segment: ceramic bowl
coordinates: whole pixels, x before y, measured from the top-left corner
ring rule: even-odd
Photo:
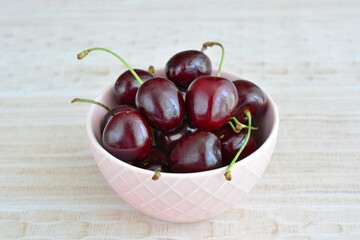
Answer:
[[[114,157],[102,147],[101,142],[100,124],[106,112],[100,106],[92,105],[87,117],[87,131],[92,152],[98,167],[105,178],[118,195],[135,208],[144,213],[157,219],[173,222],[196,222],[213,217],[229,209],[236,204],[252,189],[263,173],[269,163],[276,142],[279,122],[277,107],[269,94],[264,91],[268,101],[268,108],[264,114],[263,121],[258,123],[261,129],[253,132],[260,141],[261,146],[253,153],[235,164],[232,169],[232,181],[226,181],[224,175],[226,167],[213,170],[195,173],[162,173],[160,179],[156,181],[152,180],[153,172],[130,165]],[[95,100],[112,107],[116,106],[112,85]],[[233,73],[222,71],[221,76],[233,80],[245,78]],[[156,71],[157,76],[164,76],[164,69]]]

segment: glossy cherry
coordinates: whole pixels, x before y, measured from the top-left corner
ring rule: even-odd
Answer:
[[[71,101],[71,103],[78,102],[84,102],[98,105],[106,109],[112,117],[105,117],[102,124],[106,121],[108,121],[102,133],[102,143],[104,148],[115,157],[131,164],[136,164],[143,160],[148,155],[151,150],[153,141],[150,127],[140,113],[130,106],[121,106],[116,110],[116,114],[105,105],[101,103],[92,100],[80,98],[76,98]]]
[[[185,104],[182,96],[178,89],[174,83],[164,78],[160,77],[155,77],[143,83],[139,88],[136,97],[136,105],[138,109],[143,115],[147,120],[149,124],[158,130],[165,132],[170,131],[176,129],[180,125],[183,120],[185,113]]]
[[[213,169],[218,168],[223,166],[223,163],[221,153],[221,145],[220,141],[215,134],[207,131],[201,131],[192,134],[188,136],[181,140],[178,144],[173,150],[170,156],[170,168],[172,172],[179,173],[184,173],[199,172]]]
[[[103,130],[108,122],[110,121],[112,117],[118,113],[126,111],[127,112],[132,111],[136,111],[136,108],[133,107],[128,105],[120,105],[111,109],[112,113],[112,114],[109,112],[106,113],[100,127],[101,132],[103,132]]]
[[[247,118],[244,114],[245,110],[249,110],[251,114],[252,118],[254,118],[264,111],[266,107],[266,101],[267,103],[266,97],[263,91],[255,84],[249,81],[245,80],[237,80],[233,82],[237,90],[239,98],[239,105],[235,114],[235,118],[242,123],[247,123]]]
[[[126,104],[130,105],[135,106],[135,98],[137,91],[141,84],[139,82],[134,76],[130,70],[128,70],[121,74],[115,83],[114,90],[115,98],[118,104]],[[136,73],[141,79],[144,82],[154,77],[154,75],[147,71],[139,69],[133,69]]]
[[[102,136],[102,140],[104,148],[111,154],[119,159],[129,163],[134,164],[138,163],[144,159],[148,155],[151,150],[152,146],[152,136],[150,128],[146,121],[139,112],[135,111],[122,111],[113,116],[107,124],[104,129]]]
[[[212,131],[219,129],[229,122],[235,113],[238,105],[238,93],[233,83],[229,80],[221,77],[205,76],[200,76],[188,88],[185,101],[188,116],[194,126],[200,129]]]
[[[222,157],[224,164],[225,165],[229,165],[234,158],[236,154],[245,142],[246,137],[247,133],[244,131],[239,132],[241,133],[236,133],[228,126],[226,126],[216,133],[221,142],[221,147]],[[255,151],[258,147],[256,142],[252,136],[251,135],[245,147],[239,156],[236,161],[238,161],[246,157]]]
[[[206,56],[203,52],[194,50],[190,50],[186,51],[180,52],[171,57],[170,60],[166,63],[165,72],[167,77],[178,86],[186,89],[190,84],[195,79],[200,76],[206,75],[210,75],[212,71],[212,67],[210,59]]]
[[[169,153],[175,148],[179,141],[186,137],[187,136],[198,130],[193,128],[190,128],[186,121],[182,121],[184,122],[175,130],[170,132],[165,132],[156,131],[154,135],[156,143],[157,143],[158,147],[167,153]]]

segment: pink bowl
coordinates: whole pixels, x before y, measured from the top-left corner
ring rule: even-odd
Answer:
[[[278,111],[276,106],[270,95],[265,92],[269,104],[262,122],[258,123],[262,131],[253,131],[261,141],[261,145],[258,150],[234,165],[232,171],[232,181],[226,181],[224,175],[226,167],[204,172],[180,174],[176,173],[162,173],[160,179],[156,181],[151,180],[154,172],[130,165],[112,156],[100,145],[101,135],[99,126],[106,112],[100,106],[92,105],[87,117],[87,131],[93,155],[102,174],[115,191],[128,203],[142,212],[157,219],[173,222],[194,222],[204,220],[220,214],[239,202],[254,186],[268,165],[276,143],[279,122]],[[116,106],[113,90],[112,85],[96,99],[111,107]],[[233,73],[222,71],[221,76],[233,80],[245,78]],[[156,71],[157,76],[164,76],[164,69]]]

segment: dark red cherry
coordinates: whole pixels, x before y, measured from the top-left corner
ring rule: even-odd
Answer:
[[[252,118],[254,118],[265,110],[267,100],[265,95],[263,91],[255,84],[249,81],[245,80],[237,80],[233,82],[237,90],[239,98],[239,105],[235,114],[235,118],[242,123],[247,124],[247,118],[244,113],[245,110],[250,110]]]
[[[238,106],[238,96],[237,91],[233,83],[229,80],[221,77],[205,76],[200,76],[188,88],[185,101],[186,103],[186,107],[189,118],[194,126],[200,129],[212,131],[216,130],[224,126],[227,122],[231,120]]]
[[[144,161],[140,162],[137,166],[141,168],[150,170],[154,171],[169,172],[169,162],[168,158],[165,153],[157,149],[153,149],[146,157]]]
[[[210,59],[206,56],[203,52],[194,50],[189,50],[178,53],[171,58],[167,63],[165,68],[166,76],[173,82],[178,86],[186,89],[190,84],[195,79],[200,76],[206,75],[210,75],[212,71],[212,67]]]
[[[141,114],[146,118],[150,125],[159,130],[164,132],[173,130],[177,128],[181,123],[184,117],[185,113],[185,104],[182,96],[178,89],[174,83],[164,78],[160,77],[155,77],[143,83],[139,88],[136,97],[136,105]]]
[[[217,135],[221,142],[221,147],[222,157],[224,164],[225,165],[229,165],[243,144],[244,144],[245,140],[247,134],[246,131],[241,131],[240,133],[236,133],[229,127],[227,126],[220,131],[218,131]],[[251,135],[247,144],[241,153],[237,160],[238,161],[246,157],[255,151],[258,147],[256,143],[256,142],[252,136]]]
[[[121,105],[117,106],[112,109],[111,109],[113,114],[116,115],[118,113],[126,111],[128,112],[131,111],[137,111],[136,108],[133,107],[128,105]],[[108,122],[110,121],[113,116],[108,112],[107,112],[101,124],[101,125],[100,129],[102,133],[103,131],[103,130]]]
[[[189,126],[186,121],[182,121],[184,122],[175,130],[170,132],[165,132],[156,131],[154,135],[156,143],[157,143],[158,147],[164,151],[164,152],[169,153],[174,149],[180,140],[198,130],[195,129],[190,127]]]
[[[114,90],[115,98],[118,104],[123,104],[135,106],[135,98],[137,91],[141,84],[139,82],[133,75],[130,71],[129,69],[122,74],[118,78],[115,83]],[[136,73],[141,79],[144,82],[154,77],[154,75],[147,71],[146,71],[139,69],[133,69]]]
[[[152,146],[152,136],[150,128],[146,121],[139,112],[135,111],[122,111],[113,116],[110,120],[105,127],[102,136],[102,140],[104,148],[111,154],[115,157],[119,159],[132,164],[136,164],[143,160],[147,156],[151,150]]]
[[[170,158],[170,168],[172,172],[179,173],[184,173],[197,172],[209,170],[221,167],[223,166],[223,163],[221,155],[221,145],[220,141],[215,134],[207,131],[201,131],[192,134],[188,136],[181,140],[171,153]]]

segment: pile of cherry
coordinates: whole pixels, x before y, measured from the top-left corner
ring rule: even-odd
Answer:
[[[266,107],[266,97],[262,90],[254,83],[244,80],[231,81],[220,76],[222,64],[224,57],[224,47],[218,42],[206,42],[201,51],[191,50],[175,54],[166,64],[165,70],[167,78],[154,75],[153,69],[148,71],[137,69],[133,70],[121,57],[109,50],[102,48],[91,48],[78,54],[78,59],[83,59],[90,51],[99,50],[108,52],[122,61],[129,69],[119,76],[115,83],[114,92],[116,101],[119,105],[111,109],[101,103],[86,99],[76,98],[71,102],[85,102],[97,104],[105,108],[108,112],[104,117],[101,127],[103,147],[116,158],[138,167],[154,171],[154,180],[159,179],[161,172],[182,173],[188,173],[204,171],[225,166],[229,166],[224,174],[227,180],[231,180],[231,169],[234,163],[254,152],[259,146],[251,135],[251,130],[256,130],[260,128],[251,122],[260,119]],[[211,76],[212,66],[210,59],[204,53],[205,48],[216,45],[222,48],[222,56],[218,71],[217,76]]]

